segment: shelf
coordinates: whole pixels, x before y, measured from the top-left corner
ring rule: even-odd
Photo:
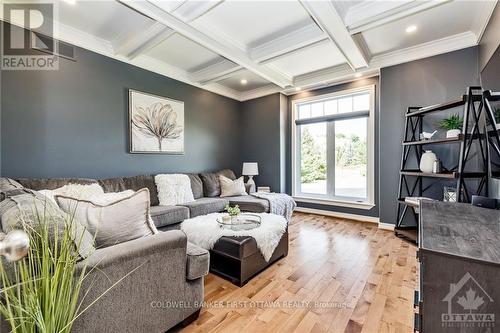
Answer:
[[[403,146],[416,145],[440,144],[444,144],[461,142],[463,140],[464,136],[463,134],[458,135],[460,136],[450,138],[434,139],[423,140],[415,141],[403,141],[402,144]]]
[[[485,97],[490,101],[500,101],[500,92],[494,92],[490,90],[484,92]]]
[[[462,105],[464,105],[466,100],[466,95],[462,95],[460,98],[455,100],[439,104],[431,105],[432,106],[423,107],[417,110],[406,114],[406,117],[419,116],[427,113],[444,110],[456,107]]]
[[[434,178],[455,179],[459,177],[460,173],[456,172],[436,173],[425,173],[418,170],[403,170],[399,172],[401,175],[423,177]],[[483,177],[486,173],[478,172],[466,172],[461,175],[465,178],[479,178]]]
[[[418,170],[403,170],[399,172],[401,175],[412,176],[424,177],[435,178],[444,178],[453,179],[458,178],[458,173],[456,172],[442,173],[425,173]]]

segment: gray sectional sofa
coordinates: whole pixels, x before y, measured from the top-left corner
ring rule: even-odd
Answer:
[[[187,174],[191,181],[191,187],[195,201],[173,206],[160,206],[154,175],[145,175],[129,177],[121,177],[105,179],[64,178],[42,179],[33,179],[21,178],[16,180],[25,187],[33,190],[52,189],[58,188],[70,183],[88,184],[95,183],[99,183],[105,192],[118,192],[130,189],[136,191],[144,187],[149,188],[151,208],[150,212],[153,220],[157,228],[162,231],[180,228],[179,223],[189,218],[216,212],[221,212],[227,204],[235,205],[239,205],[242,211],[260,213],[265,212],[269,212],[269,204],[267,200],[261,199],[248,195],[220,198],[220,186],[218,178],[219,173],[233,180],[237,178],[233,171],[228,169],[225,169],[220,171],[211,173]]]
[[[73,328],[73,332],[163,332],[179,324],[186,324],[197,318],[204,298],[203,285],[203,278],[209,271],[209,253],[187,241],[185,234],[179,230],[180,222],[190,217],[222,211],[227,204],[239,204],[243,210],[254,212],[269,212],[269,202],[248,195],[221,199],[218,173],[232,179],[237,179],[231,170],[223,170],[215,173],[189,174],[195,201],[175,206],[160,206],[154,176],[149,175],[96,180],[76,178],[40,179],[16,179],[17,183],[5,178],[0,178],[0,222],[3,213],[12,207],[13,196],[45,189],[55,189],[71,183],[86,184],[99,183],[106,192],[117,192],[129,189],[136,191],[145,187],[149,189],[151,206],[150,212],[154,222],[158,229],[165,232],[104,248],[97,249],[91,256],[85,259],[90,267],[95,267],[83,288],[82,294],[88,291],[87,302],[97,298],[115,282],[139,266],[141,267],[109,292],[77,320]],[[0,326],[0,331],[7,330],[3,321]]]

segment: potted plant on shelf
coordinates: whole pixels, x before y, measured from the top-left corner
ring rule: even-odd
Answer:
[[[240,215],[241,211],[238,204],[233,207],[229,206],[231,205],[226,205],[225,209],[229,215],[231,219],[231,223],[236,223],[238,215]]]
[[[463,126],[463,119],[458,115],[460,114],[455,114],[443,119],[439,122],[439,126],[444,129],[447,130],[446,135],[447,138],[451,138],[458,137],[458,136],[461,132],[461,130]]]

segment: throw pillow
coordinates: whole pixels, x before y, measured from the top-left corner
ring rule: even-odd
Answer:
[[[155,180],[158,192],[159,204],[165,206],[181,204],[194,201],[194,198],[189,177],[184,174],[160,174],[155,176]]]
[[[145,188],[136,192],[129,196],[107,204],[99,204],[91,201],[56,195],[56,200],[61,208],[66,212],[70,214],[74,214],[76,219],[83,225],[86,226],[89,231],[95,238],[96,245],[99,247],[106,247],[135,239],[152,235],[158,233],[149,215],[150,203],[149,190]]]
[[[100,185],[96,183],[87,185],[77,184],[72,183],[53,190],[43,190],[37,191],[45,196],[52,202],[57,204],[54,197],[58,195],[70,197],[77,199],[87,199],[98,196],[103,195],[104,191]]]
[[[220,197],[238,196],[242,195],[246,195],[245,186],[243,177],[241,177],[235,180],[232,180],[222,175],[219,175],[219,179],[221,187],[221,193]]]
[[[34,227],[39,223],[48,223],[52,238],[57,234],[62,235],[63,229],[71,220],[73,239],[75,250],[78,246],[78,253],[81,258],[84,259],[94,252],[94,240],[92,235],[74,218],[72,219],[65,213],[54,203],[35,191],[32,191],[22,194],[9,197],[0,203],[0,216],[2,227],[2,231],[6,233],[14,229],[22,229],[24,224]],[[62,239],[59,235],[58,239]]]

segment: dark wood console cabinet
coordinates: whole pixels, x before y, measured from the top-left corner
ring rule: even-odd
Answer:
[[[420,281],[419,292],[415,292],[417,312],[415,320],[415,330],[424,333],[447,332],[473,333],[480,332],[500,332],[500,211],[476,207],[462,203],[430,202],[423,201],[420,206],[419,241],[418,257],[420,264]]]

